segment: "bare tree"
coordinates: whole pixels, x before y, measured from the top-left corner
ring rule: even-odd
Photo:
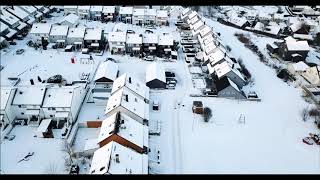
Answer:
[[[311,117],[315,117],[314,118],[316,122],[317,117],[318,119],[320,115],[320,111],[316,108],[312,108],[309,112],[309,116]]]
[[[47,173],[50,174],[56,174],[57,172],[57,167],[55,163],[51,162],[48,167],[47,169]]]
[[[302,109],[301,114],[303,121],[307,121],[308,116],[309,118],[308,113],[308,108],[306,107]]]
[[[62,145],[62,149],[61,150],[67,154],[67,158],[65,158],[65,166],[66,170],[69,170],[71,166],[73,163],[72,156],[73,158],[74,154],[71,146],[66,140],[64,140]]]
[[[209,122],[209,121],[212,116],[212,112],[210,108],[209,107],[205,107],[204,110],[203,117],[204,115],[204,120],[205,122]]]

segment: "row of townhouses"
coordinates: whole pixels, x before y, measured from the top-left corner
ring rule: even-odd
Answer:
[[[0,9],[0,49],[9,45],[8,41],[10,41],[20,36],[21,37],[25,37],[33,23],[38,22],[39,22],[44,19],[43,18],[48,16],[49,14],[50,13],[54,11],[54,9],[51,5],[50,7],[44,6],[1,6]]]
[[[117,78],[118,70],[107,73],[101,73],[101,70],[111,69],[115,67],[115,63],[108,61],[99,67],[95,81],[97,83],[112,83],[111,95],[108,100],[105,112],[108,117],[102,122],[98,139],[97,140],[98,147],[93,156],[91,166],[89,173],[92,174],[148,174],[148,155],[149,147],[148,143],[149,129],[149,88],[134,77],[128,74],[123,74]]]
[[[188,8],[187,8],[182,11],[180,18],[186,23],[190,26],[190,30],[193,37],[195,39],[199,42],[202,51],[198,52],[201,56],[200,60],[203,66],[207,66],[208,72],[213,79],[215,87],[209,87],[215,89],[217,95],[222,97],[245,98],[245,96],[241,90],[242,87],[247,83],[245,78],[240,71],[241,71],[241,67],[235,59],[229,55],[226,49],[219,38],[219,36],[213,31],[211,27],[207,26],[200,15],[194,11]]]
[[[76,14],[82,19],[87,19],[101,21],[106,22],[110,21],[114,21],[118,18],[121,22],[137,25],[157,25],[161,26],[163,25],[167,25],[168,21],[168,12],[160,7],[158,6],[154,6],[151,8],[148,6],[144,7],[129,7],[107,6],[64,6],[64,11],[65,15],[72,14]]]
[[[10,87],[1,87],[1,119],[0,123],[2,135],[11,129],[13,124],[19,122],[26,125],[35,126],[39,126],[44,119],[51,119],[54,128],[62,129],[61,137],[67,136],[72,126],[76,120],[88,88],[85,83],[78,83],[71,86],[61,86],[50,84]]]

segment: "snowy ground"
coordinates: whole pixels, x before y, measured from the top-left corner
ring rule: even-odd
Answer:
[[[16,137],[12,141],[4,140],[1,144],[1,173],[8,174],[49,174],[56,173],[56,174],[67,173],[64,169],[64,159],[67,155],[65,152],[61,151],[62,147],[63,141],[62,139],[49,138],[40,138],[34,137],[36,128],[23,126],[17,126],[11,131],[10,135],[15,135]],[[34,155],[30,157],[28,161],[17,162],[22,159],[30,152],[34,152]]]

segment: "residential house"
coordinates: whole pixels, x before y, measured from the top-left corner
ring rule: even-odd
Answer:
[[[111,142],[95,151],[93,156],[91,165],[89,173],[92,174],[148,174],[148,155],[139,153],[131,149],[121,145],[117,142],[111,141]]]
[[[124,22],[122,23],[126,23],[131,24],[132,23],[133,7],[120,7],[119,13],[120,21]]]
[[[34,6],[40,13],[41,11],[46,18],[49,14],[50,12],[50,10],[48,7],[42,6]]]
[[[222,78],[216,81],[216,83],[215,83],[218,95],[218,97],[223,97],[239,99],[246,99],[246,97],[244,94],[234,82],[229,78],[225,76],[225,77]]]
[[[204,22],[200,20],[198,21],[193,25],[190,25],[190,27],[192,34],[195,40],[197,37],[197,36],[200,32],[205,26],[204,27]]]
[[[51,29],[51,25],[50,24],[42,23],[34,23],[31,29],[30,34],[31,37],[33,42],[38,44],[42,44],[42,38],[43,38],[49,41],[49,37]]]
[[[128,33],[126,37],[126,52],[129,54],[136,55],[134,56],[139,56],[141,54],[142,46],[142,34]]]
[[[80,20],[79,16],[78,16],[74,14],[71,13],[69,14],[62,19],[59,23],[61,25],[65,25],[70,27],[74,27],[78,26],[79,22],[79,18]]]
[[[166,87],[166,82],[165,71],[162,65],[155,62],[146,67],[146,72],[145,76],[146,80],[146,86],[147,86],[151,89],[165,89]]]
[[[231,64],[226,61],[225,61],[220,64],[216,64],[213,68],[213,71],[211,68],[210,64],[207,65],[209,72],[210,75],[214,73],[217,77],[219,79],[224,78],[222,77],[227,77],[233,81],[239,88],[241,88],[246,84],[246,80],[245,79],[238,69],[236,68],[235,64]]]
[[[51,28],[50,34],[49,36],[49,40],[51,43],[55,43],[58,44],[58,47],[65,47],[66,43],[67,36],[69,27],[65,25],[53,25]]]
[[[245,15],[245,16],[247,19],[248,20],[251,22],[251,21],[255,21],[257,17],[258,16],[256,11],[247,11]]]
[[[87,92],[87,90],[84,83],[80,83],[70,86],[57,86],[55,85],[47,89],[44,99],[42,107],[44,114],[44,118],[50,118],[53,122],[53,126],[60,129],[64,127],[64,126],[70,130],[70,126],[74,124],[77,119],[83,101]],[[67,132],[62,132],[65,133],[67,134]]]
[[[285,21],[284,14],[280,14],[276,13],[272,15],[272,20],[277,23],[281,23]]]
[[[23,10],[18,6],[8,6],[7,8],[6,6],[6,10],[10,13],[15,16],[21,21],[29,25],[30,27],[35,22],[35,18],[33,16],[29,16],[29,14]]]
[[[12,40],[14,38],[17,33],[17,31],[10,28],[5,24],[2,22],[0,22],[0,36],[1,36],[7,40]]]
[[[104,84],[107,83],[111,83],[111,84],[115,81],[118,76],[119,70],[119,68],[117,64],[111,61],[107,61],[105,62],[101,62],[97,69],[94,79],[93,79],[96,84],[100,84],[100,83]]]
[[[33,6],[19,6],[19,8],[20,8],[25,11],[25,12],[29,14],[29,16],[33,17],[34,19],[35,17],[35,22],[39,22],[43,19],[40,18],[43,16],[36,15],[39,13],[35,7]]]
[[[242,29],[246,28],[244,27],[250,26],[250,23],[246,20],[248,19],[241,17],[233,16],[229,18],[228,17],[227,21],[229,25]]]
[[[144,16],[144,24],[147,25],[155,25],[156,23],[156,17],[157,13],[156,9],[145,9]]]
[[[308,68],[310,68],[309,66],[302,61],[301,61],[297,63],[290,63],[288,66],[288,71],[293,74],[300,74],[305,73]]]
[[[135,9],[137,8],[133,9],[132,18],[132,23],[133,25],[137,25],[142,26],[144,23],[145,10],[143,9]]]
[[[147,54],[148,55],[156,55],[158,42],[158,35],[156,34],[150,33],[146,33],[144,34],[143,35],[143,40],[142,38],[143,48],[143,52]]]
[[[24,120],[24,123],[30,125],[34,126],[38,126],[39,125],[41,120],[44,118],[44,114],[42,108],[43,103],[47,88],[47,86],[45,85],[30,85],[28,86],[19,86],[16,93],[12,103],[13,108],[12,106],[14,112],[15,112],[16,119],[20,120]]]
[[[100,21],[101,19],[102,14],[103,6],[91,6],[90,11],[90,18],[95,21]]]
[[[320,67],[318,66],[312,66],[314,67],[310,67],[306,69],[306,72],[302,73],[302,75],[310,84],[319,86],[320,84]]]
[[[67,41],[66,39],[68,45],[74,45],[76,50],[77,48],[78,50],[82,48],[83,46],[84,39],[85,33],[85,28],[83,27],[78,27],[76,28],[69,28],[67,39]]]
[[[286,61],[292,61],[296,62],[299,61],[303,61],[305,60],[310,49],[309,45],[307,41],[297,41],[291,37],[289,37],[285,39],[285,42],[280,45],[279,49],[279,53],[282,58]]]
[[[181,13],[180,18],[181,20],[186,22],[188,17],[189,17],[189,13],[190,15],[193,11],[189,8],[185,8]]]
[[[103,30],[101,29],[96,28],[94,29],[86,29],[84,40],[84,46],[92,51],[96,52],[100,52],[102,48],[104,48],[103,44],[104,40],[103,35]]]
[[[127,88],[122,88],[116,91],[109,97],[105,113],[108,117],[116,113],[120,112],[125,114],[134,119],[142,124],[148,124],[149,118],[149,104],[147,103],[145,98],[143,98],[135,93],[134,93]]]
[[[27,24],[23,22],[19,21],[19,19],[10,13],[3,9],[1,9],[1,13],[2,13],[0,16],[0,20],[10,28],[9,31],[10,31],[6,36],[7,39],[13,39],[15,34],[21,34],[25,36],[28,34],[26,32],[27,28]]]
[[[158,40],[159,38],[158,45],[158,55],[168,57],[170,57],[172,49],[173,49],[173,45],[174,39],[173,41],[173,36],[170,34],[162,33],[164,34],[159,35]]]
[[[156,20],[156,24],[159,26],[164,26],[168,25],[168,14],[166,10],[157,10]]]
[[[269,14],[268,13],[259,11],[258,17],[259,21],[265,24],[269,23],[270,21],[271,19],[272,21],[272,16]]]
[[[67,15],[71,13],[74,14],[78,14],[80,16],[78,13],[78,6],[64,6],[63,9],[64,7],[64,15]],[[81,6],[79,6],[79,7],[83,7]]]
[[[106,22],[110,21],[114,22],[115,18],[115,6],[103,6],[102,15],[102,21]]]
[[[90,6],[78,6],[77,12],[78,16],[82,19],[90,19]]]
[[[125,54],[125,49],[126,37],[126,33],[124,32],[110,32],[108,35],[108,41],[109,47],[111,54]]]
[[[0,118],[0,128],[1,136],[3,135],[2,132],[4,132],[6,128],[12,124],[15,118],[15,113],[11,105],[12,102],[16,92],[16,88],[8,87],[1,87],[1,99]]]
[[[138,96],[142,99],[147,103],[149,103],[149,87],[146,86],[145,83],[142,82],[137,79],[137,78],[130,75],[126,73],[125,73],[120,76],[114,81],[112,89],[111,94],[113,94],[119,90],[123,88],[128,90],[132,93]]]
[[[148,137],[149,133],[148,130],[148,126],[144,125],[140,123],[128,116],[122,113],[118,112],[108,117],[104,120],[102,122],[98,139],[99,146],[102,147],[108,144],[113,141],[118,143],[124,146],[132,149],[142,154],[144,153],[147,154],[148,152]]]

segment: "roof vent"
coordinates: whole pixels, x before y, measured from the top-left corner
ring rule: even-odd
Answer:
[[[21,92],[20,90],[19,94],[23,94],[22,90]]]

